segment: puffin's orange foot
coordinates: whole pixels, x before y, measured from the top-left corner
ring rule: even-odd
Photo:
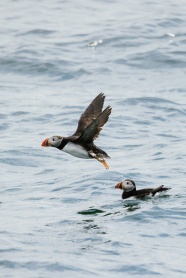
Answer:
[[[99,157],[94,153],[90,151],[89,153],[91,157],[95,158],[97,160],[103,164],[106,169],[109,169],[109,167],[105,160],[104,159]]]
[[[109,167],[105,160],[103,159],[100,160],[99,158],[98,161],[99,161],[103,164],[106,169],[109,169]]]
[[[100,158],[96,156],[94,158],[96,159],[103,164],[106,169],[109,169],[109,167],[105,160],[102,158]]]

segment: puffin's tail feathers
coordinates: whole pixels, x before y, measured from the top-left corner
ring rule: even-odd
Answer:
[[[165,185],[162,185],[158,187],[153,189],[152,192],[153,197],[156,193],[169,190],[170,189],[172,188],[167,188],[163,186]]]

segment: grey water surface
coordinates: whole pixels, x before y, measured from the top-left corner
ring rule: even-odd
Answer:
[[[35,277],[39,278],[60,277],[186,277],[186,256],[185,252],[186,234],[185,224],[186,216],[186,23],[186,2],[181,0],[175,1],[135,0],[97,1],[71,0],[19,1],[8,0],[0,2],[0,172],[0,277]],[[42,148],[41,144],[44,139],[53,135],[67,136],[74,132],[80,115],[96,95],[102,92],[106,95],[105,106],[112,105],[112,114],[95,143],[110,155],[109,170],[104,169],[103,165],[95,160],[87,160],[79,159],[53,148]],[[165,193],[141,200],[129,199],[125,201],[121,199],[122,191],[115,189],[115,184],[126,178],[134,179],[138,188],[158,186],[162,184],[173,189]]]

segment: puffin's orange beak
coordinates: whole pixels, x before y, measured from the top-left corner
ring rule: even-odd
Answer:
[[[49,145],[48,142],[49,138],[45,139],[42,143],[41,146],[46,147],[50,146]]]
[[[116,188],[121,189],[121,182],[118,182],[115,187]]]

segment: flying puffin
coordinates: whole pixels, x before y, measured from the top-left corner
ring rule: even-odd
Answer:
[[[136,190],[136,186],[134,181],[130,179],[127,179],[121,182],[118,182],[114,188],[123,189],[122,199],[126,199],[130,197],[134,197],[138,198],[143,197],[148,195],[152,195],[153,196],[158,192],[166,191],[172,188],[167,188],[162,185],[156,188],[149,188],[138,190]]]
[[[109,106],[102,111],[103,106],[105,97],[103,93],[100,93],[90,104],[81,116],[78,123],[77,129],[73,135],[68,137],[57,136],[53,136],[44,140],[40,146],[47,147],[51,146],[70,154],[79,158],[88,159],[95,159],[102,163],[107,170],[109,167],[106,162],[104,158],[110,158],[107,153],[98,147],[94,144],[94,140],[98,137],[101,130],[103,126],[108,120],[109,116],[111,113],[111,107]]]

